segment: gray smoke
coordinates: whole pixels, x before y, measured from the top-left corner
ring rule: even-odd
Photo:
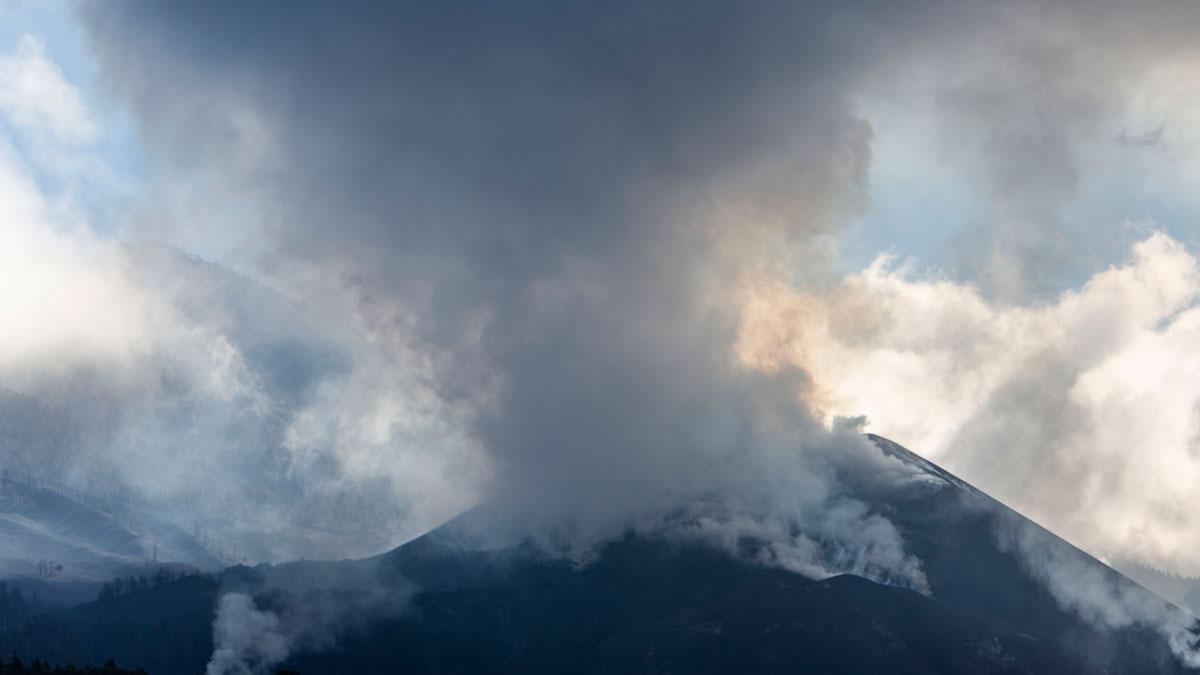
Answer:
[[[1134,626],[1148,629],[1160,635],[1183,665],[1189,668],[1200,668],[1200,624],[1195,617],[1142,588],[1105,566],[1099,565],[1083,552],[1055,541],[1049,532],[1027,521],[1015,519],[997,521],[996,538],[999,547],[1015,555],[1027,573],[1046,587],[1061,607],[1100,627],[1118,629]]]
[[[808,378],[797,368],[757,374],[739,366],[730,352],[742,317],[741,292],[768,279],[815,283],[830,277],[831,241],[865,202],[871,132],[847,95],[876,55],[860,47],[893,13],[881,8],[839,11],[811,3],[738,8],[718,4],[586,8],[537,4],[462,13],[447,7],[362,4],[349,10],[313,3],[282,13],[253,4],[233,13],[202,6],[93,5],[83,13],[108,86],[128,100],[163,181],[125,232],[132,240],[152,233],[256,271],[268,283],[331,312],[352,297],[357,338],[342,383],[373,367],[404,374],[393,389],[423,392],[406,400],[380,402],[380,391],[367,392],[363,406],[381,409],[380,419],[333,417],[335,399],[318,395],[291,405],[267,391],[266,404],[279,422],[280,461],[300,477],[323,469],[385,468],[401,502],[440,501],[419,519],[426,525],[466,499],[513,493],[550,547],[583,559],[595,546],[631,528],[730,543],[759,539],[761,561],[818,574],[853,569],[923,589],[925,580],[891,524],[850,495],[840,476],[848,463],[871,467],[877,453],[855,434],[830,431],[804,407]],[[431,437],[446,426],[466,431],[437,463],[411,463]],[[429,478],[462,473],[463,466],[486,466],[485,479],[441,482]],[[427,411],[438,421],[407,435],[402,419]],[[362,397],[361,386],[338,386],[337,395]],[[269,40],[250,26],[270,22]]]
[[[322,525],[356,494],[391,494],[404,505],[403,534],[413,534],[492,492],[548,487],[572,496],[613,487],[650,494],[721,458],[690,420],[726,420],[733,428],[762,424],[735,401],[752,388],[761,399],[808,394],[805,372],[745,375],[727,357],[744,318],[744,291],[764,285],[817,289],[829,280],[839,232],[867,201],[873,130],[858,113],[861,100],[889,99],[909,111],[923,98],[946,159],[985,193],[995,212],[964,256],[964,272],[1000,298],[1026,298],[1060,282],[1046,271],[1075,269],[1069,259],[1120,238],[1067,229],[1062,211],[1081,188],[1090,156],[1120,132],[1137,82],[1154,66],[1189,53],[1195,8],[1170,1],[1149,7],[927,2],[900,8],[864,1],[832,8],[821,2],[732,8],[715,3],[589,8],[537,4],[464,13],[447,8],[299,5],[284,15],[260,4],[233,11],[213,7],[93,6],[83,12],[108,88],[128,101],[156,165],[155,181],[125,236],[163,238],[250,271],[344,327],[332,364],[296,393],[260,389],[267,413],[213,434],[268,451],[264,463],[289,477],[337,476],[320,484]],[[280,530],[294,517],[281,489],[259,494],[235,480],[225,500],[280,508]],[[253,375],[287,370],[236,340],[228,341]],[[808,411],[792,406],[797,440],[816,434]],[[755,463],[771,453],[749,452],[742,459]],[[301,363],[320,358],[300,349]]]
[[[284,634],[278,616],[272,612],[259,610],[251,597],[240,593],[227,593],[221,597],[214,622],[214,650],[206,669],[206,675],[253,675],[265,672],[285,659],[289,651],[291,639]]]
[[[222,592],[213,625],[214,650],[207,671],[208,675],[239,675],[266,672],[281,663],[295,650],[319,651],[333,646],[340,636],[363,628],[380,619],[394,617],[409,611],[409,600],[415,589],[405,580],[391,576],[380,578],[374,560],[333,562],[299,562],[275,566],[264,564],[251,568],[241,566],[228,569],[221,576]]]

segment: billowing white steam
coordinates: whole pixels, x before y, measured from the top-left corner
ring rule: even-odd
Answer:
[[[252,598],[240,593],[226,593],[221,597],[213,627],[214,651],[207,666],[206,675],[256,675],[266,672],[286,658],[290,648],[290,639],[284,635],[278,616],[272,612],[257,609]]]
[[[1200,539],[1200,494],[1194,488],[1200,481],[1200,390],[1195,387],[1200,365],[1200,260],[1179,242],[1161,233],[1151,233],[1133,246],[1128,261],[1099,272],[1080,287],[1041,304],[1003,305],[990,301],[973,285],[920,275],[909,266],[894,267],[884,258],[825,295],[763,294],[751,302],[761,304],[742,334],[743,355],[763,368],[778,360],[801,364],[813,375],[816,404],[831,414],[866,414],[874,428],[924,453],[972,483],[1087,550],[1103,556],[1123,556],[1186,573],[1197,573],[1194,542]]]

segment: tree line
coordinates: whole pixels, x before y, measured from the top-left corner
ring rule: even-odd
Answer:
[[[161,565],[155,574],[149,577],[143,574],[122,577],[118,576],[103,584],[97,596],[99,602],[110,602],[123,597],[197,573],[170,569]]]
[[[20,621],[31,615],[58,608],[51,603],[42,600],[35,594],[27,598],[18,586],[9,584],[4,580],[0,578],[0,635],[5,635],[15,628]]]
[[[71,673],[80,673],[86,675],[118,675],[123,674],[146,675],[146,671],[142,669],[135,671],[119,669],[113,659],[109,659],[102,667],[95,667],[90,664],[86,664],[81,668],[77,668],[73,663],[68,662],[64,665],[53,665],[49,663],[35,658],[28,665],[20,659],[15,653],[8,662],[0,657],[0,675],[12,675],[30,673],[46,673],[50,674]]]

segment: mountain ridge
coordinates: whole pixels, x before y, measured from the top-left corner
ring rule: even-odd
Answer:
[[[91,603],[50,615],[93,660],[107,647],[120,663],[153,665],[155,674],[194,673],[203,669],[217,599],[231,592],[251,597],[257,610],[274,615],[293,650],[278,666],[306,673],[425,672],[807,672],[1191,673],[1171,650],[1163,626],[1140,620],[1111,624],[1066,601],[1025,559],[1030,542],[1085,573],[1081,576],[1120,590],[1130,607],[1158,608],[1150,618],[1184,618],[1182,611],[948,472],[879,436],[869,437],[882,453],[923,469],[926,479],[898,481],[859,497],[897,526],[908,549],[921,560],[931,586],[929,595],[843,573],[819,580],[739,559],[710,546],[628,534],[601,547],[594,559],[582,567],[524,540],[484,545],[470,532],[487,532],[496,513],[480,506],[383,555],[365,559],[230,568],[217,577],[182,580],[106,604]],[[190,644],[186,657],[162,652],[157,634]],[[51,660],[80,657],[48,653]]]

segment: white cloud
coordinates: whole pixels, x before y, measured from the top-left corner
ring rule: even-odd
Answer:
[[[121,274],[119,254],[112,245],[94,237],[86,226],[58,222],[56,206],[46,200],[11,149],[0,142],[0,328],[0,372],[52,357],[63,367],[78,358],[124,359],[145,344],[148,318],[145,298]]]
[[[85,144],[98,139],[100,128],[85,105],[78,91],[65,77],[60,67],[46,56],[43,43],[36,36],[24,35],[11,54],[0,56],[0,111],[21,131],[34,135],[49,135],[57,142],[69,144]]]
[[[1193,543],[1200,537],[1200,492],[1200,337],[1200,261],[1173,238],[1154,232],[1135,245],[1127,262],[1096,273],[1085,285],[1041,304],[1005,305],[990,301],[974,286],[920,275],[883,257],[827,294],[801,295],[779,288],[757,289],[751,296],[739,347],[743,360],[764,369],[788,362],[804,366],[814,378],[812,400],[829,415],[866,414],[872,428],[942,463],[1019,510],[1099,555],[1120,555],[1194,574],[1200,570]]]
[[[87,481],[95,488],[129,490],[167,510],[180,508],[189,523],[228,516],[242,529],[225,543],[249,555],[287,558],[328,553],[365,555],[438,523],[472,504],[488,467],[429,385],[428,363],[407,345],[399,309],[381,317],[359,307],[348,284],[318,276],[296,279],[304,304],[224,268],[188,258],[169,248],[97,233],[76,199],[86,194],[94,173],[74,171],[70,162],[93,151],[81,145],[101,133],[76,91],[34,38],[26,37],[12,55],[0,56],[0,394],[30,396],[62,418],[32,421],[31,434],[57,424],[78,443],[48,446],[37,439],[0,437],[0,466],[67,481]],[[361,537],[352,550],[335,537],[286,537],[310,526],[374,529],[379,539]],[[258,546],[273,527],[279,539],[251,550],[238,535]],[[316,362],[323,358],[346,361],[334,368]],[[0,405],[0,423],[16,413]],[[249,464],[259,473],[250,476],[237,467]]]

